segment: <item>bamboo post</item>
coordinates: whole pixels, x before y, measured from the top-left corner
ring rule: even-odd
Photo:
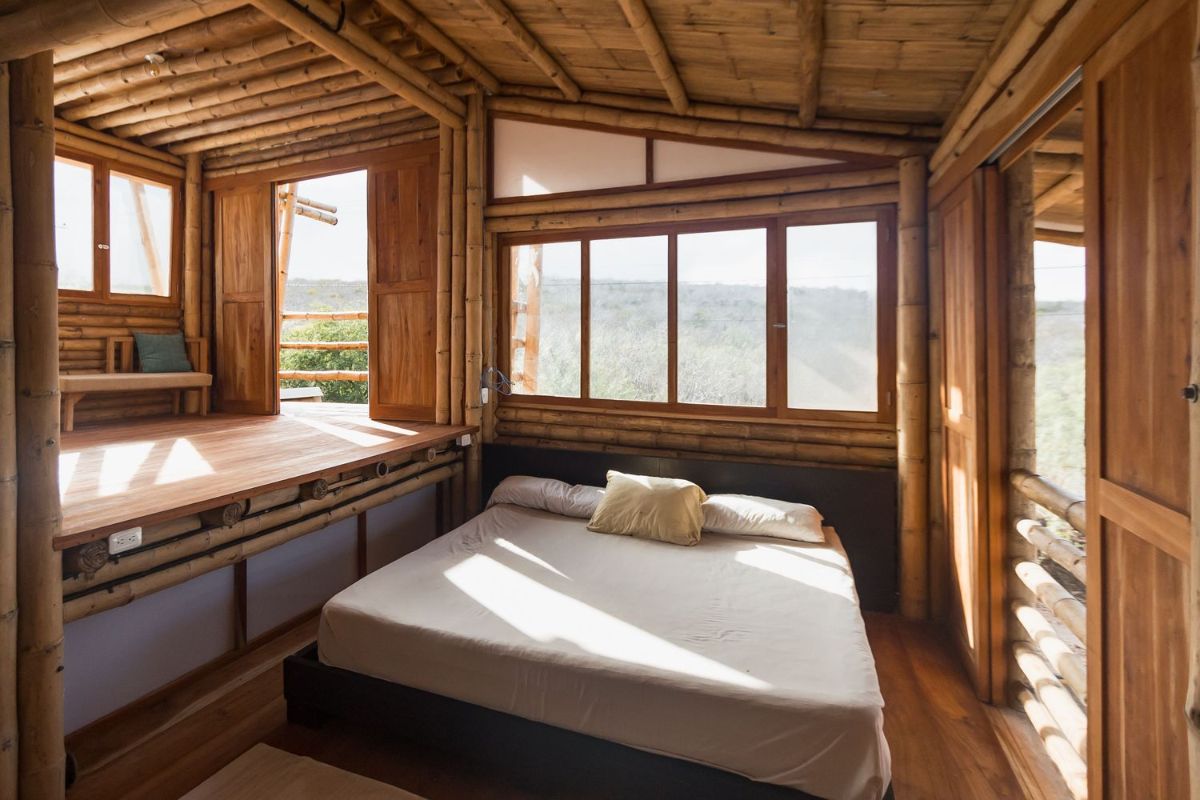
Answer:
[[[928,562],[928,299],[926,225],[926,160],[922,157],[911,157],[900,161],[900,199],[898,208],[897,409],[898,458],[901,528],[900,534],[901,572],[900,606],[903,616],[924,619],[929,611]]]
[[[1035,344],[1036,322],[1035,287],[1033,251],[1035,218],[1034,207],[1034,155],[1030,152],[1012,164],[1004,173],[1007,210],[1006,235],[1008,282],[1008,443],[1008,469],[1036,472]],[[1008,493],[1009,520],[1017,520],[1032,517],[1036,513],[1032,502],[1010,485]],[[1009,557],[1032,558],[1036,552],[1023,537],[1008,533]],[[1019,595],[1024,586],[1009,575],[1009,590]]]
[[[200,198],[201,217],[200,222],[200,260],[201,276],[200,317],[201,336],[209,343],[213,342],[212,329],[214,320],[213,315],[213,289],[215,274],[214,249],[213,245],[214,223],[213,193],[202,191]]]
[[[48,51],[11,65],[10,103],[12,184],[23,189],[14,195],[13,304],[14,309],[18,491],[18,655],[19,786],[22,799],[62,798],[65,790],[65,757],[63,739],[63,626],[61,592],[61,556],[51,545],[62,524],[58,482],[59,432],[57,281],[54,224],[54,194],[53,59]]]
[[[154,244],[154,239],[147,206],[144,184],[139,181],[130,181],[134,204],[135,214],[137,220],[142,250],[146,259],[150,285],[152,294],[161,296],[166,294],[160,262]]]
[[[292,182],[284,185],[283,190],[284,194],[283,202],[279,204],[280,210],[278,251],[277,290],[277,325],[282,326],[282,314],[285,308],[286,288],[289,267],[293,236],[296,200],[297,184]]]
[[[943,313],[943,265],[940,215],[935,210],[928,214],[929,332],[928,350],[930,386],[928,401],[929,439],[929,489],[930,527],[928,568],[929,572],[930,616],[936,620],[944,620],[947,612],[948,594],[949,556],[944,519],[943,478],[943,430],[942,413],[944,388],[942,378],[943,351],[941,337]]]
[[[185,159],[184,232],[184,256],[182,309],[183,333],[186,338],[201,338],[202,253],[201,236],[201,162],[199,154],[191,154]],[[200,392],[188,392],[185,410],[189,413],[200,411]]]
[[[496,244],[494,235],[485,233],[483,260],[483,328],[485,339],[491,346],[485,356],[484,368],[496,366],[496,354],[497,341],[496,337],[497,283]],[[495,391],[491,391],[483,407],[482,427],[480,433],[481,443],[489,443],[494,440],[497,411],[500,397],[495,396]]]
[[[451,274],[450,387],[450,424],[462,424],[464,417],[465,302],[464,286],[466,265],[466,166],[467,157],[465,132],[455,129],[452,135],[452,247]]]
[[[482,95],[477,93],[469,98],[467,122],[466,219],[466,272],[464,284],[465,338],[464,379],[464,420],[467,425],[481,426],[482,418],[481,386],[482,366],[482,308],[483,234],[484,111]],[[481,504],[481,446],[477,443],[466,453],[466,513],[469,519],[479,513]]]
[[[436,332],[435,385],[435,419],[438,424],[448,424],[450,420],[450,345],[452,230],[452,199],[453,131],[449,126],[441,125],[439,129],[439,156],[438,179]]]
[[[13,288],[13,201],[11,175],[9,115],[9,65],[0,62],[0,797],[17,797],[17,577],[17,486]]]

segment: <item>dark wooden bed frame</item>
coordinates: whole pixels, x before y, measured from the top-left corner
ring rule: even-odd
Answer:
[[[320,663],[316,644],[284,661],[284,691],[290,722],[316,726],[329,717],[352,721],[373,730],[461,755],[465,761],[494,769],[529,791],[551,797],[571,797],[585,786],[590,796],[651,797],[663,800],[715,800],[729,798],[820,800],[794,789],[757,782],[716,768],[645,751]],[[491,445],[484,448],[484,489],[486,494],[507,475],[522,474],[557,478],[568,482],[604,485],[604,472],[610,468],[638,474],[667,475],[693,480],[710,493],[743,493],[818,503],[829,524],[836,526],[851,560],[863,607],[891,611],[896,593],[896,488],[893,470],[815,468],[670,459],[599,453],[558,451]]]

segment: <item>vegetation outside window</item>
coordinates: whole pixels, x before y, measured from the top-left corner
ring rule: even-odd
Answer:
[[[666,402],[668,398],[668,244],[666,236],[595,240],[590,246],[590,398],[618,400]]]

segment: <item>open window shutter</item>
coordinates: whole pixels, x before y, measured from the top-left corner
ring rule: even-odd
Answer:
[[[1189,513],[1193,475],[1189,462],[1189,403],[1181,391],[1190,383],[1193,267],[1192,105],[1191,69],[1194,3],[1160,2],[1146,4],[1084,67],[1087,275],[1087,464],[1088,760],[1091,798],[1196,797],[1189,785],[1187,717],[1185,711],[1188,666],[1186,602],[1192,535]]]
[[[1001,480],[1003,446],[995,447],[1000,419],[997,353],[988,344],[1002,339],[1002,331],[995,329],[1002,315],[997,303],[1003,293],[995,283],[1001,272],[995,244],[998,233],[987,222],[999,218],[999,178],[992,169],[975,172],[942,202],[939,207],[944,265],[943,290],[943,486],[949,553],[949,627],[980,698],[990,700],[1002,675],[993,673],[993,662],[1002,652],[1003,629],[992,620],[999,606],[993,594],[1000,589],[999,573],[1004,537],[992,515],[1002,513],[1003,503],[994,500]]]
[[[276,414],[279,409],[277,371],[278,352],[276,322],[274,268],[274,223],[272,185],[268,184],[217,191],[214,198],[215,256],[216,403],[220,410],[233,413]]]
[[[411,155],[369,168],[368,184],[369,206],[369,324],[370,416],[375,418],[431,421],[435,420],[437,231],[437,150],[422,145],[414,147]]]

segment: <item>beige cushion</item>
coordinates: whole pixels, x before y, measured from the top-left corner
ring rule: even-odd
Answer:
[[[588,529],[597,532],[632,536],[683,545],[696,545],[700,540],[703,519],[702,506],[706,495],[697,485],[685,480],[632,475],[609,470],[607,474],[607,486],[603,497],[588,524]]]
[[[206,373],[196,372],[178,372],[176,373],[105,373],[60,375],[60,391],[65,393],[88,392],[111,392],[193,388],[206,387],[212,384],[212,376]]]

